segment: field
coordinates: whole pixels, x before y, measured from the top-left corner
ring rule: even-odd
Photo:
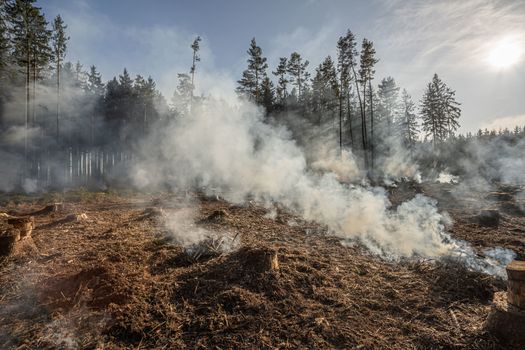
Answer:
[[[86,349],[230,349],[356,348],[361,349],[506,349],[513,346],[482,330],[494,292],[506,289],[504,281],[489,275],[467,270],[459,261],[406,260],[390,262],[370,254],[357,243],[345,244],[315,223],[305,221],[281,208],[273,212],[254,202],[237,205],[196,193],[150,194],[75,191],[67,193],[28,197],[3,196],[0,212],[18,216],[33,213],[36,224],[32,236],[34,241],[0,262],[0,348],[35,349],[75,348]],[[525,257],[525,219],[522,202],[515,198],[516,188],[503,188],[491,193],[470,193],[459,200],[451,195],[457,190],[454,185],[421,185],[405,183],[389,191],[393,206],[419,192],[437,198],[440,209],[448,212],[453,219],[452,236],[470,242],[477,251],[496,246],[513,249],[521,258]],[[200,250],[186,250],[174,240],[164,221],[189,206],[195,208],[195,217],[190,229],[219,233],[234,240],[230,252],[217,249],[221,242],[211,241]],[[498,209],[502,217],[499,227],[482,227],[473,218],[485,207]],[[34,213],[57,200],[65,203],[58,211]],[[78,216],[64,220],[72,212]]]

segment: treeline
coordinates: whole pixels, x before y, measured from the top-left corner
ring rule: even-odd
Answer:
[[[162,123],[189,116],[194,105],[205,101],[204,97],[194,96],[195,84],[201,39],[197,36],[188,48],[188,58],[192,60],[188,71],[178,74],[179,83],[169,104],[159,91],[153,79],[138,75],[132,77],[125,68],[120,75],[105,82],[94,64],[86,70],[80,62],[73,63],[66,61],[69,39],[67,25],[59,15],[49,22],[34,0],[0,0],[0,160],[14,166],[0,170],[0,178],[21,182],[34,178],[40,185],[75,183],[75,178],[105,182],[120,162],[128,162],[133,158],[137,141],[146,136],[152,127],[162,127]],[[376,79],[375,67],[379,61],[372,41],[363,38],[359,45],[354,33],[348,31],[335,41],[336,57],[328,56],[314,68],[298,51],[279,59],[276,67],[269,67],[267,60],[254,38],[249,45],[247,66],[237,83],[236,93],[263,108],[267,123],[285,124],[302,147],[316,147],[320,144],[338,152],[349,149],[361,159],[370,176],[381,175],[381,162],[396,153],[436,165],[432,158],[461,149],[472,140],[487,140],[497,136],[495,132],[481,131],[476,135],[456,135],[461,111],[453,90],[435,74],[427,85],[422,101],[414,101],[406,90],[399,87],[393,77]],[[517,138],[523,138],[523,130],[518,128],[513,131],[502,131],[500,137],[511,143]],[[0,179],[0,190],[6,188]]]
[[[10,177],[17,177],[20,183],[29,177],[45,184],[65,180],[70,183],[73,177],[101,176],[118,162],[132,157],[134,141],[145,135],[152,126],[160,120],[172,118],[175,112],[170,108],[151,77],[146,78],[140,75],[132,77],[127,70],[105,83],[94,64],[86,70],[79,61],[75,64],[66,61],[68,42],[67,27],[60,15],[49,22],[34,0],[0,0],[0,156],[8,154],[9,161],[17,170],[17,174],[9,173]]]
[[[429,139],[437,147],[455,134],[459,126],[460,108],[455,98],[455,91],[449,87],[435,74],[427,86],[422,100],[418,103],[414,102],[408,92],[398,86],[392,77],[383,78],[375,85],[375,67],[379,60],[372,41],[363,38],[359,51],[355,35],[349,30],[336,41],[337,57],[327,56],[315,69],[312,77],[309,71],[309,62],[296,52],[291,53],[289,57],[281,57],[277,66],[270,72],[266,58],[254,37],[248,50],[248,66],[238,81],[237,93],[265,108],[269,116],[274,119],[285,118],[285,114],[294,113],[319,130],[325,130],[327,125],[331,125],[331,131],[340,150],[349,147],[356,153],[360,152],[366,168],[373,171],[376,158],[388,156],[391,149],[400,145],[407,149],[412,149],[418,141]]]
[[[34,0],[5,0],[0,3],[0,79],[2,83],[0,91],[0,127],[5,130],[18,123],[23,124],[26,129],[39,128],[42,137],[46,137],[46,141],[54,140],[56,145],[63,147],[71,145],[102,146],[108,144],[116,145],[116,141],[128,140],[146,131],[148,127],[161,117],[170,113],[167,103],[156,87],[155,83],[151,77],[145,78],[140,75],[132,78],[125,68],[121,75],[105,83],[96,67],[92,66],[86,71],[80,63],[64,62],[66,55],[69,38],[66,32],[67,26],[59,15],[49,24],[40,8],[34,5]],[[108,137],[111,132],[113,137]]]

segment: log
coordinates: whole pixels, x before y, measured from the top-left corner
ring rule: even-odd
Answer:
[[[88,218],[86,214],[84,213],[80,213],[82,214],[71,214],[67,215],[64,219],[60,220],[60,223],[65,223],[72,222],[83,221],[87,219]]]
[[[64,207],[63,203],[55,203],[48,205],[42,209],[41,209],[30,214],[31,215],[43,215],[54,212],[61,211],[65,208]]]
[[[525,261],[520,261],[516,260],[508,264],[506,269],[508,277],[507,288],[508,302],[513,305],[525,311]]]

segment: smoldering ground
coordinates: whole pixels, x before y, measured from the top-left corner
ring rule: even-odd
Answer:
[[[222,197],[233,203],[242,203],[249,199],[265,202],[276,202],[301,215],[304,219],[315,221],[327,226],[332,232],[346,242],[357,240],[363,243],[373,252],[390,259],[397,259],[401,257],[423,257],[427,258],[458,257],[468,260],[471,267],[488,270],[484,264],[491,266],[503,264],[513,257],[511,251],[501,260],[484,260],[477,257],[466,243],[454,240],[445,230],[451,223],[447,215],[439,212],[435,201],[422,195],[418,195],[393,209],[384,188],[359,184],[341,183],[332,166],[324,166],[322,172],[309,170],[304,152],[297,145],[286,128],[271,126],[263,121],[263,113],[251,104],[241,100],[234,106],[209,98],[204,104],[195,106],[190,117],[169,124],[162,129],[158,129],[141,144],[139,160],[133,167],[131,173],[135,184],[139,187],[155,187],[167,184],[181,188],[194,187],[206,190],[218,189]],[[359,174],[352,159],[347,159],[346,167]]]

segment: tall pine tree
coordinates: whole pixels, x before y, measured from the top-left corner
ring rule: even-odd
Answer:
[[[66,54],[67,42],[70,38],[66,35],[65,31],[67,27],[64,23],[60,15],[57,15],[54,20],[53,24],[52,41],[53,53],[53,57],[55,62],[56,86],[56,139],[58,143],[60,131],[59,125],[60,115],[60,90],[61,66]]]
[[[432,136],[434,149],[439,144],[443,142],[447,137],[452,136],[459,126],[458,120],[461,114],[460,104],[455,100],[455,92],[451,89],[439,78],[437,74],[434,74],[432,81],[428,84],[421,103],[422,125],[423,129],[428,136]]]
[[[247,52],[249,56],[247,60],[248,66],[244,72],[242,78],[238,82],[237,93],[247,97],[251,100],[258,104],[262,104],[262,82],[267,77],[266,70],[268,66],[266,58],[262,56],[262,49],[257,44],[255,38],[253,38],[250,43],[250,47]]]

